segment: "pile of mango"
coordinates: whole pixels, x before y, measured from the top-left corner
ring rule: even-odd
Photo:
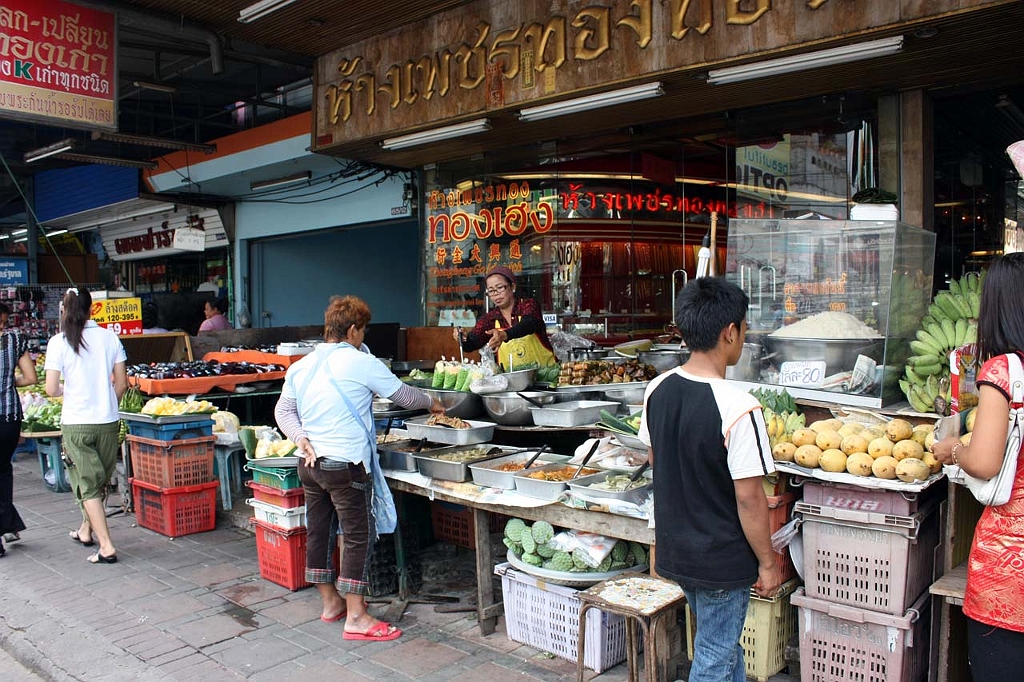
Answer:
[[[844,422],[838,418],[815,421],[806,428],[794,430],[790,442],[777,443],[773,448],[773,459],[783,462],[792,462],[808,468],[819,468],[827,472],[852,474],[856,476],[873,476],[884,479],[897,479],[907,482],[924,481],[931,475],[941,471],[941,465],[929,449],[935,441],[934,425],[926,424],[915,426],[902,419],[894,419],[883,425],[873,425],[857,422]]]

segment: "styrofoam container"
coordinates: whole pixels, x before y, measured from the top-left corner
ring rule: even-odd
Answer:
[[[281,528],[288,529],[300,528],[306,526],[306,509],[305,505],[292,508],[285,508],[263,502],[250,497],[246,502],[253,508],[256,519]]]
[[[582,426],[596,423],[600,418],[601,409],[612,411],[618,409],[619,403],[612,401],[601,401],[579,400],[555,404],[541,408],[535,407],[530,408],[533,418],[534,424],[538,426],[565,427]]]

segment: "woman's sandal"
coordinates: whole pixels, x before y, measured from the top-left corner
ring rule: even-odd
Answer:
[[[98,551],[94,554],[89,556],[87,560],[91,563],[96,564],[114,564],[118,561],[116,553],[109,556],[105,556],[100,552]]]
[[[346,640],[365,641],[391,641],[401,636],[402,632],[400,629],[396,628],[389,632],[393,625],[383,621],[377,621],[379,622],[364,633],[358,633],[345,631],[342,638]]]
[[[329,618],[322,615],[320,617],[321,620],[326,623],[331,623],[339,621],[343,619],[347,616],[347,609],[342,611],[333,618]]]
[[[95,545],[95,542],[93,540],[85,541],[81,540],[79,536],[77,531],[70,531],[69,536],[72,540],[81,545],[85,547],[90,547]]]

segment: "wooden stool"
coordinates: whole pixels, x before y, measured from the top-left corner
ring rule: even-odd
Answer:
[[[586,641],[586,611],[595,607],[603,611],[626,617],[628,680],[634,682],[639,679],[637,653],[637,624],[639,624],[644,638],[645,677],[650,682],[658,682],[666,677],[659,678],[657,671],[659,664],[655,650],[659,626],[685,599],[683,591],[677,583],[641,573],[625,573],[597,584],[577,595],[581,601],[577,658],[577,682],[584,682],[584,660]]]

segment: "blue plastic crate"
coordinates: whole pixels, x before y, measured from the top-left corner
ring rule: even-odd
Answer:
[[[149,439],[169,441],[213,436],[213,420],[209,418],[188,422],[165,424],[151,424],[144,422],[132,420],[126,420],[129,434]]]
[[[70,492],[71,488],[66,469],[61,457],[62,441],[61,437],[37,438],[37,446],[38,458],[45,487],[53,492]]]

